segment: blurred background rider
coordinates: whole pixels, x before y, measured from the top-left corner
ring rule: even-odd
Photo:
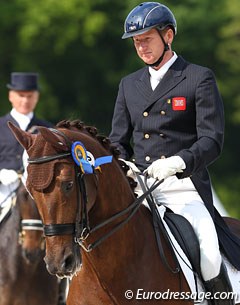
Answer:
[[[9,101],[12,105],[11,111],[4,116],[0,117],[0,127],[1,131],[0,136],[0,209],[6,205],[12,194],[18,185],[19,183],[19,174],[22,174],[23,170],[23,160],[22,162],[23,148],[17,141],[8,127],[7,122],[10,121],[21,128],[23,130],[29,130],[32,126],[37,125],[49,127],[54,126],[51,123],[37,118],[34,113],[36,107],[39,100],[39,95],[38,74],[30,72],[12,72],[11,77],[10,84],[6,84],[9,91],[8,97]]]

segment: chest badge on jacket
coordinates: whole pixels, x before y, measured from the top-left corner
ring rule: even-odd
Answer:
[[[172,100],[172,109],[175,111],[182,111],[186,110],[186,98],[184,97],[173,97]]]

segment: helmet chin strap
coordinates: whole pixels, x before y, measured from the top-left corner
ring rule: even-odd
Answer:
[[[169,46],[164,40],[159,30],[159,34],[161,38],[164,45],[164,49],[162,54],[159,59],[155,62],[151,64],[145,64],[151,67],[158,67],[162,61],[165,54],[165,52],[169,50]]]

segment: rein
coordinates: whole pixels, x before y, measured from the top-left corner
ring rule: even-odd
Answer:
[[[94,227],[89,231],[87,236],[86,237],[82,236],[78,239],[74,240],[87,252],[89,252],[95,248],[114,233],[118,230],[132,218],[139,208],[145,198],[150,195],[153,190],[159,186],[162,181],[159,181],[151,187],[148,191],[136,199],[133,203],[123,210],[104,221]],[[84,243],[89,234],[90,234],[96,231],[117,219],[118,218],[124,215],[131,211],[131,212],[126,219],[125,219],[119,223],[111,230],[93,243],[87,246],[86,247]]]

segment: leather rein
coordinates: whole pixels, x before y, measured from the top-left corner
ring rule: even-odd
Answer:
[[[89,223],[87,207],[87,196],[84,178],[86,174],[82,171],[81,167],[75,165],[75,180],[78,184],[77,191],[77,199],[78,203],[75,223],[55,224],[43,225],[43,229],[45,236],[69,235],[73,235],[75,243],[80,245],[86,252],[89,252],[95,248],[110,236],[118,230],[132,218],[139,208],[142,203],[142,201],[150,195],[154,189],[158,187],[162,181],[156,181],[144,194],[139,197],[131,204],[126,208],[110,217],[104,221],[92,228],[90,228]],[[117,219],[127,214],[129,213],[127,217],[112,228],[109,232],[102,236],[91,244],[86,245],[86,240],[89,235],[90,234],[98,230],[111,223]],[[70,152],[56,154],[56,155],[45,156],[37,158],[32,159],[28,159],[28,164],[40,164],[64,158],[71,156],[71,152]],[[60,131],[56,129],[51,129],[51,131],[61,136],[71,145],[72,143],[65,134]],[[97,179],[95,167],[93,169],[93,173]]]

